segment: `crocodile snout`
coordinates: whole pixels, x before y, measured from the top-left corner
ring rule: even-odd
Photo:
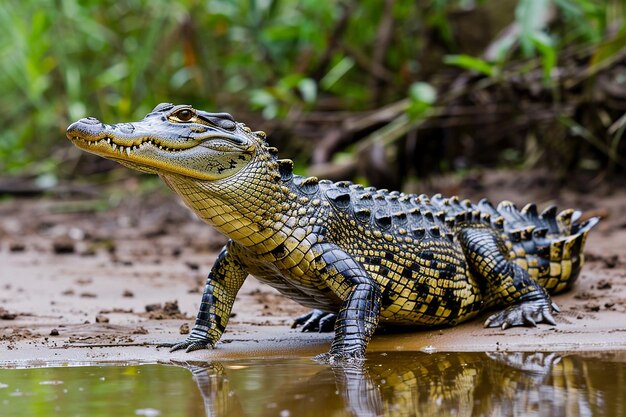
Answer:
[[[97,119],[92,117],[88,117],[71,124],[68,128],[66,133],[68,138],[74,138],[78,136],[82,138],[92,136],[96,136],[102,133],[106,129],[106,125],[101,122]]]

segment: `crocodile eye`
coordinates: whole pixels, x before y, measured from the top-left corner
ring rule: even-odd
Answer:
[[[191,120],[194,114],[192,110],[188,109],[181,109],[174,114],[175,117],[181,121],[185,122]]]

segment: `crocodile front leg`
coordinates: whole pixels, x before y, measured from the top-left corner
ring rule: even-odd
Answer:
[[[331,290],[343,300],[335,322],[335,335],[329,352],[315,358],[321,361],[330,362],[357,360],[364,358],[366,348],[378,324],[381,305],[381,292],[379,286],[372,277],[368,275],[361,265],[348,254],[334,244],[317,244],[312,248],[316,253],[319,264],[318,273]]]
[[[213,348],[221,336],[228,322],[230,314],[236,295],[248,274],[239,261],[228,250],[231,241],[221,251],[207,279],[205,286],[199,311],[193,328],[190,334],[184,341],[177,343],[165,343],[158,346],[170,347],[172,351],[184,349],[188,352],[205,348]]]

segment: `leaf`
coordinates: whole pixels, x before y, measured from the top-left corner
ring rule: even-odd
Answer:
[[[623,32],[613,38],[600,43],[591,58],[589,68],[594,69],[603,66],[608,62],[610,62],[621,54],[626,44],[626,32]],[[626,24],[623,28],[626,29]]]
[[[411,85],[409,89],[409,99],[411,100],[409,106],[406,110],[406,113],[411,121],[417,120],[427,112],[437,100],[437,91],[429,84],[425,82],[416,82]]]
[[[250,99],[251,104],[256,108],[263,108],[267,106],[276,104],[276,100],[274,96],[267,91],[263,89],[256,89],[251,92]]]
[[[437,97],[437,92],[429,83],[423,82],[416,82],[411,85],[409,91],[409,96],[412,101],[423,103],[430,105],[436,101]]]
[[[300,92],[304,101],[307,103],[311,103],[315,102],[317,95],[317,85],[313,79],[309,78],[304,78],[298,82],[298,89]]]
[[[539,32],[534,34],[532,38],[533,46],[537,49],[541,56],[544,76],[544,83],[548,85],[552,84],[552,74],[557,62],[557,51],[553,41],[548,35],[542,32]]]
[[[349,57],[345,56],[338,63],[334,65],[328,73],[324,76],[320,82],[320,84],[324,89],[328,90],[353,67],[355,63],[353,59]]]
[[[535,35],[543,30],[548,20],[546,17],[550,12],[551,3],[547,0],[520,0],[515,11],[516,21],[520,27],[520,41],[523,52],[525,56],[531,56],[534,51],[533,39]]]
[[[125,79],[129,76],[130,70],[128,63],[123,61],[117,63],[106,69],[97,77],[98,85],[101,86],[113,85]]]
[[[480,58],[462,54],[460,55],[447,55],[444,59],[444,63],[450,65],[457,66],[469,70],[478,72],[484,74],[488,76],[492,76],[494,72],[494,66],[488,62]]]

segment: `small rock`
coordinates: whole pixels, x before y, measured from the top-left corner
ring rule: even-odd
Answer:
[[[142,233],[144,237],[149,239],[165,235],[167,234],[167,230],[164,226],[160,226],[152,229],[151,230],[147,230]]]
[[[136,328],[131,332],[134,334],[147,334],[149,333],[148,330],[141,326],[140,326]]]
[[[126,314],[133,313],[133,309],[131,308],[126,309],[124,308],[114,307],[116,308],[110,309],[104,309],[99,311],[99,314],[103,314],[118,313]]]
[[[11,313],[5,309],[1,307],[0,308],[0,320],[14,320],[17,316],[17,314],[13,313]]]
[[[619,262],[619,260],[618,255],[611,255],[613,256],[608,256],[603,258],[604,263],[607,268],[612,269],[616,267]]]
[[[53,252],[56,254],[71,254],[75,252],[75,244],[73,240],[68,237],[59,237],[53,241]]]
[[[55,328],[50,331],[50,336],[59,336],[59,331]]]
[[[127,289],[122,293],[123,297],[127,297],[129,298],[134,297],[134,293],[131,291]]]
[[[190,270],[197,271],[199,270],[199,264],[194,262],[185,262],[185,264]]]
[[[612,288],[612,284],[609,282],[605,280],[600,280],[597,285],[597,289],[602,290],[606,289],[610,289]]]
[[[103,315],[99,314],[100,315],[97,315],[95,319],[96,321],[96,323],[107,323],[109,322],[109,318]]]
[[[80,294],[80,297],[87,298],[95,298],[98,296],[94,293],[88,292],[84,292]]]
[[[180,326],[179,331],[180,334],[183,335],[189,334],[190,330],[189,324],[185,323]]]
[[[180,313],[180,312],[177,300],[175,300],[171,302],[165,302],[163,309],[166,313],[177,314],[175,313]]]
[[[596,297],[592,294],[588,292],[583,291],[578,293],[573,297],[580,300],[586,300],[595,299]]]
[[[25,251],[25,246],[23,243],[19,242],[11,242],[9,245],[9,251],[12,252],[21,252]]]
[[[145,307],[146,311],[145,316],[151,319],[155,320],[174,319],[178,319],[185,320],[189,319],[186,315],[181,313],[177,300],[169,302],[166,302],[162,305],[158,303],[146,305]]]
[[[146,312],[150,312],[160,310],[162,309],[162,305],[159,303],[155,303],[153,304],[149,304],[145,306],[145,308]]]

